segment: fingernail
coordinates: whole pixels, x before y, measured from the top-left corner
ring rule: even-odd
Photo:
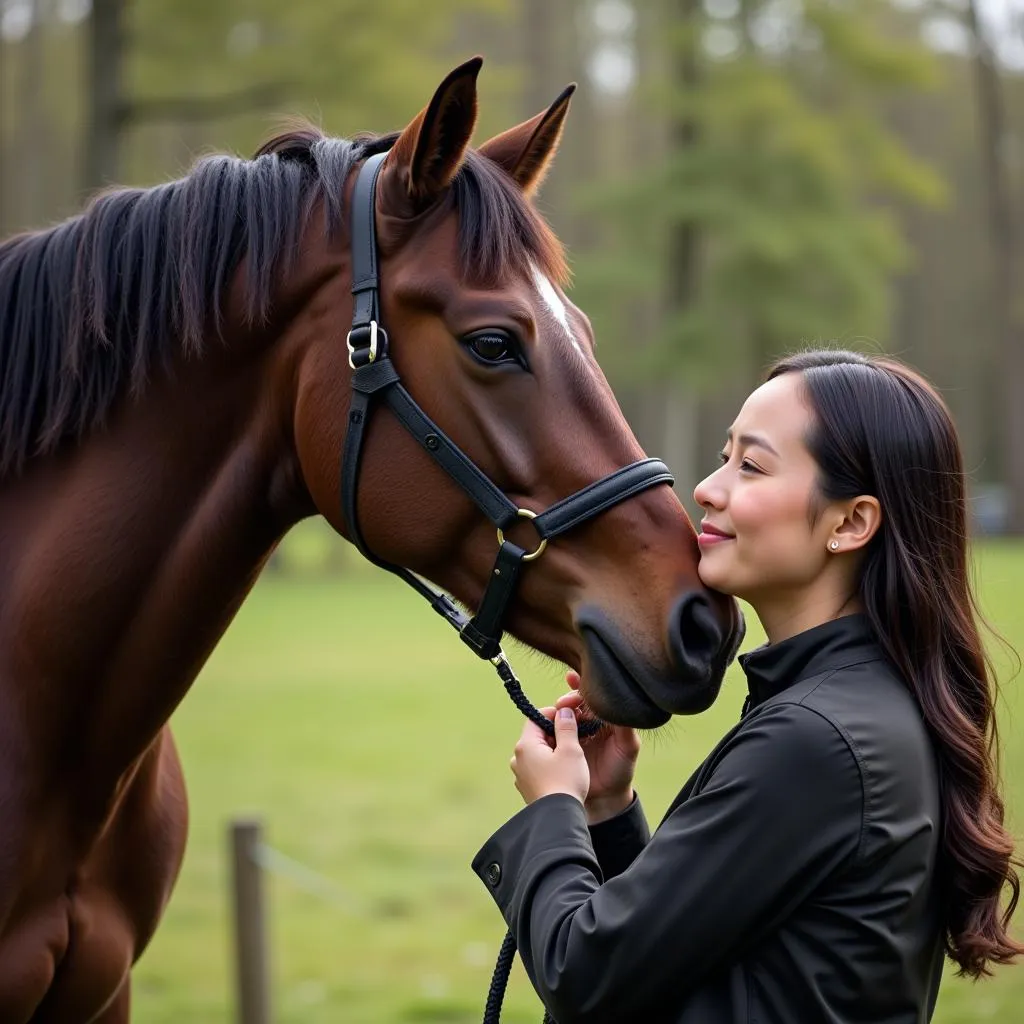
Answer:
[[[573,712],[570,708],[564,707],[559,709],[558,713],[560,718],[566,720],[571,719],[575,716]]]

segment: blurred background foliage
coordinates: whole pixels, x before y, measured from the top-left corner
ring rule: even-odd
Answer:
[[[286,117],[307,117],[334,135],[400,128],[420,109],[445,71],[474,52],[487,57],[481,85],[480,139],[544,108],[570,79],[580,83],[560,156],[538,203],[571,249],[575,300],[594,320],[601,360],[641,441],[675,467],[682,495],[711,464],[730,416],[773,357],[797,346],[824,341],[896,353],[917,365],[941,385],[962,429],[975,496],[976,524],[986,532],[1024,532],[1024,306],[1020,298],[1024,3],[1008,0],[436,0],[290,0],[0,0],[0,236],[74,214],[92,192],[111,183],[150,184],[185,173],[195,157],[214,150],[250,154]]]

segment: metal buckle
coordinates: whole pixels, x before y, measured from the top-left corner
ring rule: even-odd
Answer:
[[[378,325],[375,320],[371,320],[369,326],[370,339],[368,363],[373,363],[377,357],[378,351]],[[357,350],[352,343],[352,338],[353,330],[349,330],[346,341],[349,354],[349,365],[353,370],[358,369],[353,359]]]
[[[545,550],[548,542],[547,538],[542,538],[539,546],[533,551],[523,556],[523,561],[528,562],[537,559]],[[528,509],[520,508],[516,510],[518,517],[532,520],[537,518],[537,514]],[[499,526],[497,529],[497,535],[499,546],[505,543],[505,538],[502,530]]]

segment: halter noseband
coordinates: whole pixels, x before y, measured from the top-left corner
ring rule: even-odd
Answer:
[[[663,461],[647,458],[622,468],[563,499],[539,514],[516,506],[419,407],[402,384],[389,354],[389,337],[381,324],[379,267],[375,225],[375,189],[386,152],[369,157],[359,170],[352,199],[351,236],[353,319],[347,342],[352,378],[352,393],[342,459],[341,486],[342,509],[352,540],[368,560],[398,576],[415,589],[458,631],[460,638],[480,657],[492,661],[516,706],[547,733],[553,733],[553,724],[527,701],[501,647],[504,620],[524,564],[540,557],[550,540],[582,524],[619,503],[651,487],[674,482]],[[470,619],[445,595],[405,568],[377,558],[369,551],[359,529],[356,506],[359,463],[367,424],[374,400],[380,398],[423,448],[464,491],[497,528],[498,554],[477,613]],[[541,542],[531,553],[505,538],[503,531],[522,518],[531,520]],[[599,728],[600,723],[589,720],[580,723],[582,736]]]

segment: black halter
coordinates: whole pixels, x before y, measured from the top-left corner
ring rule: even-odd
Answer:
[[[663,462],[647,458],[617,471],[564,498],[539,514],[518,507],[434,424],[404,388],[388,354],[389,338],[381,323],[378,258],[375,225],[375,187],[386,153],[370,156],[359,171],[353,194],[351,217],[351,249],[354,304],[352,325],[347,341],[352,377],[352,395],[342,459],[341,488],[342,511],[352,540],[368,560],[400,577],[429,601],[477,655],[491,661],[519,710],[550,735],[555,727],[527,700],[502,650],[503,622],[524,564],[540,557],[550,540],[648,488],[674,481]],[[498,554],[478,612],[470,619],[446,596],[403,567],[379,559],[369,551],[359,529],[356,503],[360,454],[373,401],[377,395],[428,453],[458,484],[497,528]],[[484,1023],[497,1021],[515,950],[515,940],[509,931],[501,947],[485,1008]],[[531,519],[541,542],[532,553],[505,539],[502,531],[521,518]],[[580,723],[580,734],[585,737],[600,728],[601,722],[586,720]]]
[[[652,486],[674,483],[668,468],[658,459],[643,459],[591,484],[538,514],[516,506],[443,432],[415,402],[401,382],[388,351],[389,337],[381,324],[379,271],[375,224],[375,188],[386,152],[368,158],[359,171],[353,194],[351,216],[353,319],[347,341],[352,377],[352,394],[342,461],[341,486],[342,509],[352,540],[369,561],[394,573],[420,593],[459,633],[460,638],[480,657],[491,661],[519,709],[546,732],[553,733],[553,725],[526,700],[501,648],[502,625],[524,564],[541,556],[548,541]],[[369,551],[359,530],[356,504],[360,454],[374,398],[382,400],[430,456],[452,477],[496,527],[500,548],[478,612],[470,619],[446,596],[403,567],[380,560]],[[521,518],[530,519],[541,541],[532,553],[505,539],[502,531]],[[583,734],[598,723],[581,722]]]
[[[358,173],[351,209],[351,249],[354,304],[352,326],[347,341],[352,377],[352,394],[342,461],[341,486],[342,509],[352,540],[369,561],[394,573],[420,593],[459,633],[460,638],[480,657],[491,661],[519,709],[546,732],[553,732],[553,724],[527,702],[501,648],[502,625],[524,564],[541,556],[548,541],[652,486],[674,483],[665,463],[655,459],[641,460],[595,482],[537,514],[517,507],[441,430],[415,402],[401,382],[388,351],[389,337],[381,324],[379,271],[375,224],[375,188],[386,152],[368,158]],[[403,567],[380,560],[369,551],[359,530],[356,504],[360,454],[374,398],[382,400],[430,456],[452,477],[496,527],[499,545],[496,561],[478,612],[470,619],[446,596]],[[530,553],[505,538],[502,531],[521,518],[531,519],[541,543]],[[584,734],[598,724],[586,720],[581,725]]]

